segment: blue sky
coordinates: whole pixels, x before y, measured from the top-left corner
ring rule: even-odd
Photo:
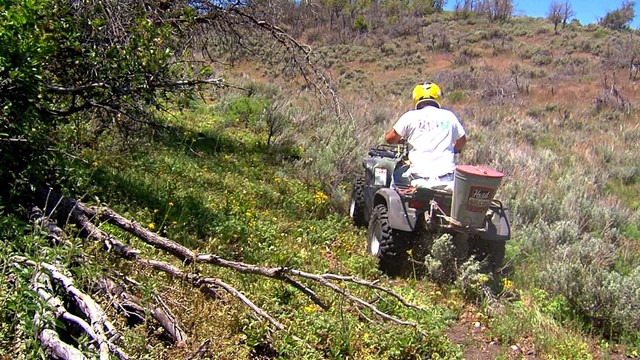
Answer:
[[[584,25],[597,22],[598,18],[602,17],[607,13],[621,7],[624,0],[569,0],[576,14],[575,17]],[[515,15],[525,15],[533,17],[546,17],[552,0],[514,0]],[[640,11],[639,1],[636,1],[636,16],[631,24],[632,29],[640,27]],[[448,0],[444,9],[451,10],[455,4],[456,0]]]

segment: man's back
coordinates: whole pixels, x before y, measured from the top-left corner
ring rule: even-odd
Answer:
[[[410,146],[409,159],[411,163],[411,173],[420,177],[437,177],[454,171],[455,166],[454,159],[454,142],[466,134],[456,115],[451,111],[434,106],[426,106],[420,109],[408,111],[398,121],[393,128],[401,136],[406,139]]]

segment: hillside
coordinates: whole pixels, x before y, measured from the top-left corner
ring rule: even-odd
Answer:
[[[157,64],[174,59],[154,51],[149,59],[140,51],[172,46],[163,36],[179,36],[145,24],[130,28],[145,46],[132,45],[141,63],[129,55],[92,65],[121,82],[130,68],[149,70],[147,79],[129,78],[126,86],[106,86],[99,82],[64,89],[49,87],[64,97],[59,100],[48,93],[32,103],[51,101],[50,113],[81,108],[85,87],[100,101],[114,101],[119,112],[98,100],[69,118],[20,123],[10,116],[39,114],[11,97],[0,97],[2,120],[45,144],[32,153],[8,144],[27,142],[9,126],[0,129],[2,162],[21,169],[1,174],[13,186],[1,194],[2,278],[0,285],[0,359],[55,357],[43,346],[43,329],[55,330],[59,339],[92,358],[128,358],[295,359],[523,358],[540,359],[603,359],[637,357],[640,350],[640,172],[636,158],[640,136],[637,75],[632,66],[640,53],[640,34],[572,23],[556,34],[547,20],[519,17],[494,22],[482,16],[439,13],[394,18],[366,16],[367,29],[351,26],[358,17],[319,6],[311,13],[300,5],[275,3],[251,13],[269,20],[267,40],[251,33],[265,24],[251,20],[237,34],[241,47],[228,52],[214,30],[202,47],[191,45],[197,66],[185,74],[223,74],[227,85],[181,94],[185,81],[161,97],[146,93],[153,77],[172,73]],[[461,116],[470,140],[458,163],[486,165],[506,174],[498,195],[512,210],[512,239],[507,243],[506,266],[494,277],[472,267],[456,269],[456,281],[438,282],[415,269],[407,276],[392,279],[378,271],[376,261],[366,254],[365,230],[353,226],[346,213],[352,179],[361,172],[361,158],[411,105],[410,92],[416,82],[435,81],[445,90],[445,105]],[[109,320],[77,320],[85,316],[58,274],[72,278],[77,289],[94,299]],[[295,45],[309,44],[310,72],[292,71],[299,64]],[[340,102],[337,108],[318,73],[331,80]],[[16,86],[43,78],[31,66]],[[80,41],[60,52],[83,60]],[[101,21],[92,21],[92,31],[79,32],[89,37],[103,30]],[[51,44],[33,47],[47,62]],[[294,46],[275,35],[280,28],[293,36]],[[52,218],[36,221],[35,203]],[[58,73],[57,82],[82,73]],[[248,56],[265,49],[260,62]],[[30,184],[25,173],[41,175]],[[196,32],[178,34],[193,41]],[[7,30],[21,22],[2,22]],[[129,95],[127,86],[141,92]],[[53,307],[50,297],[61,300]]]

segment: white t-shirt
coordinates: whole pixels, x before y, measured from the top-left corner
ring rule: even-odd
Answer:
[[[393,128],[399,134],[404,137],[410,146],[409,159],[411,163],[410,172],[420,177],[430,178],[444,175],[453,172],[455,168],[454,155],[454,142],[466,134],[457,116],[449,110],[430,106],[417,110],[411,110],[402,115]]]

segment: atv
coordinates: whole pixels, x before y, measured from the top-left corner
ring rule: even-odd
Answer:
[[[352,189],[350,208],[350,217],[356,226],[367,227],[367,252],[378,259],[380,270],[391,276],[399,276],[407,263],[410,249],[419,249],[411,252],[413,259],[428,254],[434,240],[444,234],[451,234],[457,263],[461,263],[473,256],[484,264],[487,271],[497,273],[503,265],[506,241],[510,240],[510,213],[499,200],[493,199],[502,175],[491,169],[460,164],[456,169],[454,183],[447,186],[417,187],[395,174],[406,170],[407,150],[405,144],[397,145],[379,145],[371,149],[363,160],[364,174],[355,179]]]

